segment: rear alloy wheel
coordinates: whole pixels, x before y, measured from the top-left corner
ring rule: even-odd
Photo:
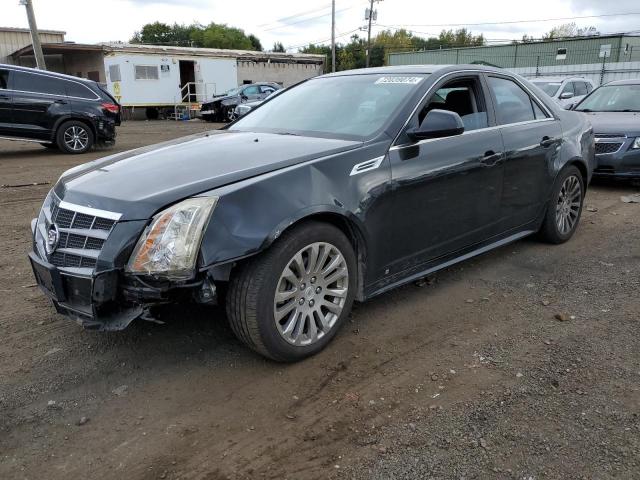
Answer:
[[[63,124],[59,129],[57,135],[57,145],[63,152],[75,154],[79,154],[84,153],[92,147],[94,142],[94,136],[91,130],[84,123],[76,121],[71,121]]]
[[[334,226],[318,222],[307,222],[285,233],[267,251],[239,266],[232,276],[226,300],[227,312],[231,327],[238,338],[251,348],[269,358],[279,361],[296,361],[319,352],[335,335],[350,311],[356,288],[356,260],[353,248],[346,236]]]
[[[574,166],[569,166],[560,173],[550,201],[547,210],[546,216],[541,230],[541,234],[544,239],[552,243],[562,243],[570,239],[577,228],[581,215],[584,197],[584,183],[581,172]]]

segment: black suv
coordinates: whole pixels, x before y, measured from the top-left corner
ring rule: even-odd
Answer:
[[[235,111],[235,107],[242,103],[263,100],[276,91],[283,87],[275,82],[261,82],[259,83],[249,84],[240,86],[229,91],[222,95],[215,96],[211,101],[202,103],[201,110],[202,119],[212,122],[214,121],[225,122],[234,121],[237,117]]]
[[[120,105],[101,85],[93,81],[56,73],[34,69],[0,64],[0,138],[23,140],[37,142],[48,148],[57,148],[66,153],[78,154],[86,152],[96,143],[114,143],[116,135],[116,126],[120,124]]]

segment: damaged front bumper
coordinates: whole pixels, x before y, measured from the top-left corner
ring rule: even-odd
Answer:
[[[89,214],[98,213],[85,208],[83,213],[78,212],[67,214],[69,206],[55,197],[51,206],[51,198],[47,200],[39,218],[32,221],[33,249],[28,256],[35,278],[40,288],[52,301],[58,313],[68,316],[87,329],[106,331],[122,330],[137,319],[157,321],[154,317],[159,306],[166,304],[186,302],[212,304],[217,302],[216,288],[209,271],[199,272],[194,279],[188,282],[173,282],[124,274],[124,267],[133,245],[147,222],[141,221],[116,222],[102,233],[94,228],[98,221],[88,218]],[[51,232],[55,240],[53,248],[47,246],[47,235]],[[89,243],[102,240],[95,250],[88,249]],[[84,221],[85,227],[91,224],[91,228],[79,228]],[[92,235],[94,237],[83,237],[79,234]]]
[[[210,277],[205,273],[198,279],[184,284],[158,283],[152,285],[134,277],[128,278],[118,271],[103,272],[89,276],[76,275],[65,272],[41,258],[34,252],[29,252],[29,258],[35,278],[40,288],[52,301],[57,312],[71,318],[85,328],[102,331],[116,331],[124,329],[134,320],[141,319],[159,322],[155,315],[155,309],[162,305],[180,303],[197,303],[213,305],[217,303],[217,294],[215,285]]]

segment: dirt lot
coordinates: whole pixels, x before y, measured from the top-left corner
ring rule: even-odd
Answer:
[[[293,366],[271,363],[246,350],[233,337],[219,310],[177,310],[165,325],[138,323],[122,333],[90,333],[57,314],[35,287],[25,255],[30,246],[29,225],[50,185],[0,189],[3,228],[0,235],[0,478],[233,479],[273,478],[436,479],[640,478],[640,204],[625,204],[619,198],[639,190],[623,183],[591,187],[581,225],[572,242],[556,247],[525,240],[441,273],[422,284],[406,286],[355,308],[352,318],[332,344],[318,356]],[[120,130],[117,147],[78,157],[53,154],[38,146],[0,141],[0,184],[54,182],[65,168],[109,153],[211,128],[205,123],[127,122]]]

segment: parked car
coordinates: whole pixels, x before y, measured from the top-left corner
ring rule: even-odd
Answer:
[[[263,82],[246,85],[243,85],[227,92],[223,95],[215,96],[212,101],[203,103],[201,107],[201,114],[203,119],[210,122],[227,122],[235,120],[236,116],[235,111],[235,107],[242,103],[263,100],[273,93],[281,89],[280,85],[274,82]]]
[[[640,178],[640,79],[612,81],[598,88],[577,105],[573,110],[585,113],[593,127],[595,135],[595,149],[597,165],[593,175],[601,177]]]
[[[38,218],[33,220],[33,252],[29,254],[36,280],[60,312],[95,330],[120,330],[136,319],[153,319],[161,305],[175,302],[224,303],[233,332],[249,347],[279,362],[298,360],[322,350],[345,322],[354,300],[363,301],[435,271],[535,233],[553,244],[567,241],[576,230],[594,163],[594,139],[586,116],[563,109],[522,78],[497,68],[458,65],[371,68],[337,73],[309,79],[285,91],[225,129],[198,134],[78,166],[64,173],[46,198]]]
[[[559,77],[537,77],[530,79],[532,83],[541,89],[561,105],[567,109],[581,100],[595,88],[593,82],[589,79],[581,77],[571,77],[567,78]]]
[[[250,102],[242,103],[236,106],[234,111],[235,115],[234,120],[241,117],[245,115],[263,103],[267,99],[261,99],[263,100],[258,100]],[[270,99],[280,94],[287,89],[281,89],[276,91],[269,95]]]
[[[79,154],[88,151],[95,143],[110,144],[115,142],[116,134],[116,126],[120,125],[120,105],[107,91],[105,87],[93,81],[47,71],[9,65],[0,65],[0,138],[37,142],[48,148],[57,148],[66,153]]]

